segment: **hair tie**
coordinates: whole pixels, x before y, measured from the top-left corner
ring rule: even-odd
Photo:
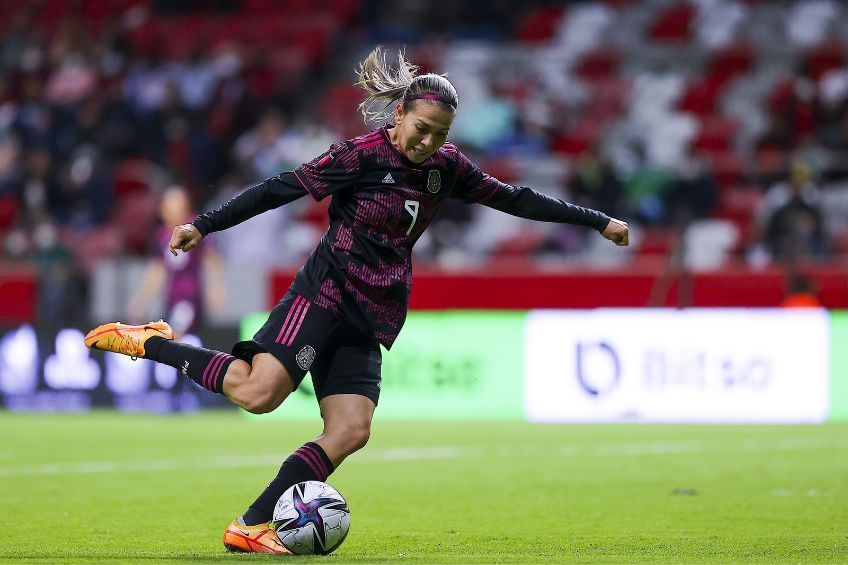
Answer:
[[[429,100],[433,100],[441,102],[456,110],[456,104],[452,100],[431,92],[421,93],[422,94],[405,95],[403,99],[404,102],[418,99]]]

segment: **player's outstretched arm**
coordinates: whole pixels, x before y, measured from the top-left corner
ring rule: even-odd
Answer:
[[[629,243],[629,231],[628,224],[625,222],[611,217],[607,226],[601,233],[602,236],[620,246],[627,246]]]
[[[212,232],[225,230],[264,212],[292,202],[308,194],[293,172],[289,171],[268,179],[243,191],[218,208],[201,214],[190,224],[183,224],[175,228],[169,246],[174,254],[176,249],[182,249],[185,253],[196,247],[201,239]]]
[[[193,224],[189,223],[176,226],[173,230],[171,238],[168,245],[169,249],[175,257],[178,249],[184,252],[188,252],[195,248],[199,244],[203,237],[199,230]]]

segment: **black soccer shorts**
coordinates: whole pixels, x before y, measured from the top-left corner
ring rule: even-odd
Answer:
[[[233,348],[233,355],[250,363],[257,352],[268,352],[281,362],[293,380],[296,388],[309,371],[311,375],[317,400],[333,394],[358,394],[367,397],[377,404],[380,391],[382,355],[379,344],[375,338],[363,335],[348,324],[338,319],[332,312],[315,304],[290,290],[271,311],[268,319],[251,340],[237,343]]]

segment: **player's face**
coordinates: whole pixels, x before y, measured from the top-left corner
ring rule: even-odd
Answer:
[[[393,143],[401,152],[405,156],[414,163],[421,163],[434,153],[446,142],[449,131],[454,118],[454,113],[444,109],[443,105],[435,102],[419,100],[413,102],[408,111],[404,111],[402,105],[397,106],[395,117],[396,127],[390,130]]]

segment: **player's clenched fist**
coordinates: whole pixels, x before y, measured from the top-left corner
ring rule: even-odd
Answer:
[[[602,233],[603,237],[614,242],[617,246],[627,246],[629,243],[629,231],[627,223],[613,218],[610,221],[607,227]]]
[[[171,252],[174,256],[177,256],[177,249],[181,249],[184,253],[190,251],[196,247],[202,239],[202,235],[193,224],[183,224],[175,227],[168,245]]]

